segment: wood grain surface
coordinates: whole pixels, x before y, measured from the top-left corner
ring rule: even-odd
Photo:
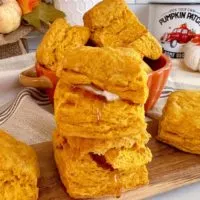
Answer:
[[[150,182],[149,186],[144,186],[129,192],[123,193],[119,200],[131,200],[144,199],[185,185],[200,181],[200,156],[184,153],[173,148],[167,145],[157,142],[153,136],[148,146],[151,148],[154,157],[152,162],[148,165]],[[39,183],[40,191],[39,200],[72,200],[66,193],[64,188],[61,183],[57,172],[53,157],[52,145],[50,141],[49,143],[45,143],[39,144],[33,146],[35,149],[38,155],[41,168],[41,177]],[[154,136],[157,130],[157,126],[154,122],[149,125],[149,130]],[[109,197],[107,198],[103,198],[100,200],[116,200],[116,198]]]

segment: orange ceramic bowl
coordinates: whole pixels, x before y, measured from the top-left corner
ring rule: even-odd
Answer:
[[[48,95],[51,102],[53,103],[53,99],[54,93],[56,87],[57,81],[58,83],[58,78],[56,76],[55,72],[52,71],[46,68],[38,63],[36,63],[36,72],[38,77],[43,77],[43,76],[47,77],[51,80],[52,84],[52,87],[51,88],[47,88],[46,91],[47,95]]]
[[[164,54],[157,60],[144,59],[145,61],[153,70],[154,71],[149,74],[148,73],[148,78],[149,96],[147,101],[145,105],[145,110],[147,111],[151,109],[155,104],[159,98],[164,87],[167,81],[172,65],[170,58]],[[43,79],[47,78],[50,80],[51,86],[46,91],[52,103],[53,101],[53,97],[55,89],[58,79],[53,71],[52,71],[37,63],[35,67],[36,69],[36,73],[38,78]],[[27,85],[28,84],[23,84],[23,81],[21,81],[23,85]],[[46,85],[42,88],[47,88]],[[33,85],[28,85],[31,86],[35,86]],[[36,79],[35,82],[37,82]]]
[[[150,110],[155,104],[159,98],[164,88],[167,81],[172,67],[172,63],[170,58],[164,54],[157,60],[155,60],[145,59],[145,61],[152,69],[154,71],[149,74],[148,75],[148,82],[149,92],[149,96],[145,105],[145,108],[146,112]]]

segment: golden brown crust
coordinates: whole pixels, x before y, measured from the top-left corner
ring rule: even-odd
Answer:
[[[57,66],[59,61],[63,59],[65,50],[68,48],[73,47],[77,47],[85,45],[88,41],[90,36],[90,32],[88,28],[86,27],[79,26],[75,26],[71,27],[66,21],[63,17],[54,21],[50,28],[45,35],[37,50],[36,54],[37,60],[39,63],[50,69],[54,71],[56,71]]]
[[[97,138],[101,139],[110,138],[110,139],[128,136],[141,134],[146,132],[146,125],[144,117],[144,105],[136,105],[127,103],[126,101],[118,100],[110,102],[107,102],[103,97],[95,95],[91,93],[81,89],[72,87],[64,83],[62,78],[57,85],[56,92],[54,97],[55,105],[55,117],[59,131],[66,136],[74,136],[86,138]]]
[[[72,137],[66,137],[67,140],[70,147],[71,148],[73,148],[78,154],[82,154],[83,155],[88,153],[91,152],[98,154],[104,154],[110,149],[116,149],[127,148],[125,149],[131,148],[134,146],[141,146],[145,145],[149,141],[150,135],[147,133],[139,133],[139,134],[126,137],[111,139],[92,139],[88,138]],[[60,134],[64,137],[65,134]]]
[[[67,48],[72,47],[77,47],[85,45],[88,41],[90,37],[90,32],[88,28],[87,27],[77,26],[73,26],[68,29],[67,34],[63,41],[58,45],[58,47],[55,52],[57,61],[63,60],[65,52]]]
[[[152,155],[150,149],[144,146],[144,145],[139,146],[137,145],[132,146],[134,147],[128,148],[122,148],[118,149],[114,148],[107,151],[104,156],[107,163],[111,164],[114,169],[117,169],[124,170],[128,171],[134,168],[138,168],[139,167],[148,164],[150,161],[151,163]]]
[[[38,194],[37,181],[39,177],[39,165],[37,159],[36,154],[33,149],[29,146],[23,143],[16,140],[10,136],[6,133],[0,130],[0,188],[0,199],[6,199],[10,200],[14,199],[19,200],[37,200]]]
[[[151,59],[154,60],[158,59],[161,56],[162,52],[162,48],[158,42],[150,32],[148,32],[138,39],[128,45],[128,47],[132,47],[136,50],[142,54],[140,55],[142,55]]]
[[[137,62],[141,63],[140,65],[143,70],[144,68],[144,70],[147,74],[152,72],[153,71],[148,64],[143,61],[144,55],[141,55],[143,54],[139,52],[139,50],[137,51],[133,48],[130,47],[130,48],[117,47],[117,48],[119,52],[119,54],[121,50],[122,52],[123,57],[124,55],[132,57],[133,59],[139,61]]]
[[[90,28],[92,33],[91,38],[94,43],[99,46],[103,46],[122,47],[126,44],[128,44],[133,41],[141,37],[147,30],[144,25],[141,24],[136,16],[129,10],[127,6],[123,0],[114,1],[108,0],[104,0],[92,8],[92,9],[85,13],[84,18],[83,16],[85,26]]]
[[[115,94],[119,95],[122,99],[127,100],[133,103],[139,104],[143,104],[146,102],[148,95],[147,79],[147,75],[143,68],[143,61],[138,59],[133,59],[133,57],[128,55],[127,48],[123,53],[123,48],[117,49],[107,47],[101,48],[88,47],[84,46],[79,48],[71,48],[65,51],[65,58],[62,64],[62,68],[57,71],[58,72],[62,71],[61,76],[59,72],[57,75],[70,84],[74,85],[81,84],[93,84],[102,90],[106,90]]]
[[[66,32],[70,26],[65,20],[64,18],[60,18],[56,20],[55,20],[43,38],[42,41],[37,49],[36,54],[37,61],[41,64],[44,65],[49,68],[55,64],[56,62],[55,54],[54,53],[59,44],[64,40]]]
[[[107,163],[102,156],[91,154],[87,154],[83,157],[79,158],[74,156],[73,149],[70,148],[66,140],[62,147],[55,132],[53,139],[54,147],[54,152],[55,158],[60,175],[62,181],[66,188],[68,193],[74,198],[85,198],[100,197],[110,195],[120,195],[121,190],[128,190],[136,187],[140,185],[148,184],[148,173],[146,168],[141,161],[141,165],[131,168],[125,170],[115,169],[112,168],[112,164]]]
[[[200,114],[200,106],[199,102],[200,96],[200,91],[178,91],[171,94],[163,111],[163,115],[160,124],[160,128],[158,136],[158,139],[182,150],[188,152],[200,154],[200,150],[199,146],[200,140],[200,122],[199,118]]]
[[[180,150],[191,153],[196,154],[200,154],[200,140],[188,138],[187,137],[183,137],[175,133],[165,132],[167,131],[161,130],[160,134],[157,137],[158,140],[165,143],[175,147]]]
[[[88,11],[83,17],[84,21],[84,25],[91,30],[91,35],[90,39],[98,46],[103,47],[103,46],[108,47],[108,46],[113,47],[130,47],[134,48],[143,55],[151,59],[157,59],[161,56],[162,52],[161,45],[157,41],[148,31],[145,27],[139,20],[134,13],[130,11],[124,0],[104,0],[98,4]]]

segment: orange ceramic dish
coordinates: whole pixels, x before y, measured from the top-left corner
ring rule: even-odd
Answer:
[[[164,54],[157,60],[153,60],[145,59],[145,62],[149,64],[149,66],[154,70],[148,76],[149,97],[145,105],[145,110],[147,111],[151,109],[155,104],[159,98],[164,87],[167,81],[172,65],[170,58]],[[58,79],[53,71],[52,71],[37,63],[35,69],[36,67],[36,73],[38,78],[28,77],[33,80],[32,81],[30,80],[31,83],[37,82],[37,79],[41,79],[40,81],[42,84],[42,88],[46,88],[46,91],[51,101],[52,102],[53,102],[53,98],[54,92]],[[20,78],[20,82],[24,85],[27,86],[38,87],[39,84],[37,85],[27,83],[30,81],[28,81],[27,73],[22,73]],[[49,82],[45,84],[43,83],[47,82],[47,78]],[[48,87],[48,83],[50,83]]]
[[[51,80],[52,84],[52,87],[51,88],[47,88],[46,91],[47,95],[48,95],[51,102],[53,102],[53,98],[55,89],[58,79],[56,76],[55,72],[52,71],[46,68],[38,63],[36,63],[36,72],[38,77],[43,77],[43,76],[47,77]]]
[[[157,60],[153,60],[145,59],[145,62],[148,63],[151,68],[154,71],[148,74],[148,79],[149,95],[148,99],[145,105],[145,110],[148,111],[153,107],[159,98],[165,85],[167,81],[172,67],[172,63],[170,58],[164,54]]]

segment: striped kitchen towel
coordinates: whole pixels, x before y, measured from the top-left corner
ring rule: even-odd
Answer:
[[[0,108],[0,129],[2,129],[13,135],[16,138],[29,144],[33,144],[38,143],[49,141],[51,140],[51,135],[54,129],[55,129],[55,125],[52,106],[47,96],[43,93],[33,88],[26,88],[21,90],[11,104],[6,104]]]
[[[35,62],[35,53],[25,55],[2,60],[0,60],[0,128],[8,132],[16,138],[27,143],[27,144],[31,144],[49,141],[51,140],[51,135],[54,129],[55,129],[55,125],[52,106],[47,96],[43,93],[36,89],[32,88],[22,88],[18,81],[18,77],[20,72],[27,69],[28,66],[33,66]]]

